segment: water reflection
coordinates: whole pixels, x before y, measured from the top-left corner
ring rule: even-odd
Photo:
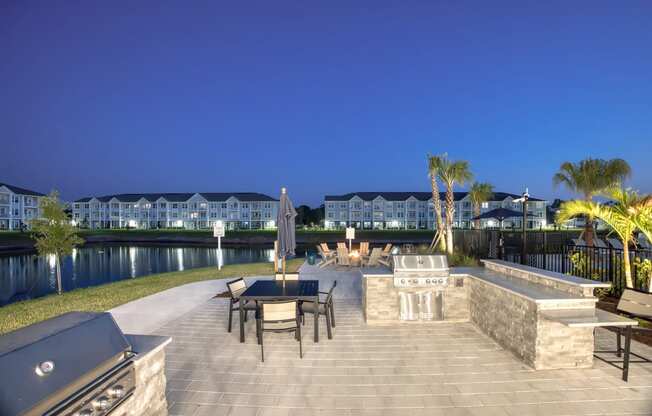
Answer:
[[[72,256],[65,258],[62,264],[62,280],[65,291],[146,275],[171,271],[180,271],[200,267],[217,266],[219,261],[224,265],[242,263],[273,261],[273,250],[264,248],[223,248],[221,258],[217,249],[212,247],[157,247],[135,246],[86,246],[74,250]],[[56,287],[56,262],[53,256],[46,258],[35,255],[0,256],[0,305],[53,293]]]

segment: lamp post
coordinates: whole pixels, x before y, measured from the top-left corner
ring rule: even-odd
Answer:
[[[522,195],[522,197],[512,201],[515,202],[521,202],[522,204],[523,215],[522,224],[522,236],[521,259],[521,264],[527,265],[527,227],[526,229],[527,221],[527,211],[529,196],[528,188],[526,187],[525,191]]]
[[[527,223],[528,205],[529,195],[527,187],[524,193],[523,193],[521,198],[522,202],[523,215],[522,226],[522,237],[521,260],[521,264],[527,265]]]

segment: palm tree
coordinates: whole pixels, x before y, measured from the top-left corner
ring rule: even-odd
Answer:
[[[454,193],[453,191],[455,184],[463,185],[471,180],[473,176],[469,168],[469,163],[466,161],[450,161],[445,153],[441,158],[439,170],[439,178],[446,187],[446,197],[445,201],[446,215],[445,221],[446,225],[446,249],[447,253],[452,255],[454,250],[453,243],[453,237],[452,226],[455,212],[454,201]]]
[[[472,203],[475,217],[479,216],[481,212],[481,204],[490,200],[493,194],[493,185],[488,183],[484,183],[474,182],[470,188],[469,193],[469,197]],[[475,223],[475,228],[480,229],[480,220],[476,218]]]
[[[623,262],[627,287],[633,287],[629,254],[629,244],[634,241],[634,231],[643,232],[652,242],[652,195],[640,195],[635,191],[628,189],[624,190],[615,187],[604,193],[614,200],[614,204],[600,204],[593,201],[579,200],[566,202],[561,205],[556,221],[560,223],[579,215],[584,215],[590,218],[598,218],[610,227],[619,237],[623,245]]]
[[[619,186],[625,179],[631,175],[631,169],[628,163],[622,159],[613,159],[609,160],[588,158],[577,163],[566,162],[562,163],[559,170],[553,177],[553,181],[554,185],[564,184],[570,190],[580,195],[584,201],[592,201],[594,196],[601,194],[615,186]],[[587,215],[584,233],[584,237],[588,246],[593,246],[593,217]]]
[[[428,155],[428,168],[431,185],[432,197],[435,214],[436,228],[437,230],[430,247],[431,251],[437,244],[441,252],[446,251],[445,226],[442,217],[442,210],[438,180],[440,169],[442,161],[447,155],[437,156]]]

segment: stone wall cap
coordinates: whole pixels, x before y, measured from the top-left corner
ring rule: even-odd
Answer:
[[[579,302],[585,303],[589,302],[593,303],[597,302],[597,298],[585,297],[571,294],[567,292],[549,287],[523,279],[516,277],[481,268],[459,268],[453,276],[466,276],[483,282],[529,300],[538,304],[561,304],[568,303],[573,304]]]
[[[599,282],[574,276],[545,270],[500,260],[490,259],[484,259],[480,261],[485,264],[494,264],[514,270],[523,271],[543,278],[552,280],[566,284],[571,286],[575,286],[585,288],[607,288],[612,287],[610,283]]]

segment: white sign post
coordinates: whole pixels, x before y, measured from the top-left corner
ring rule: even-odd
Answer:
[[[213,237],[218,238],[218,270],[221,270],[223,260],[222,255],[221,242],[221,238],[225,236],[225,232],[224,223],[219,220],[214,222],[213,229]]]
[[[349,252],[351,252],[352,246],[352,240],[355,239],[355,228],[351,227],[347,227],[349,228],[346,228],[346,239],[350,240],[349,241]]]

